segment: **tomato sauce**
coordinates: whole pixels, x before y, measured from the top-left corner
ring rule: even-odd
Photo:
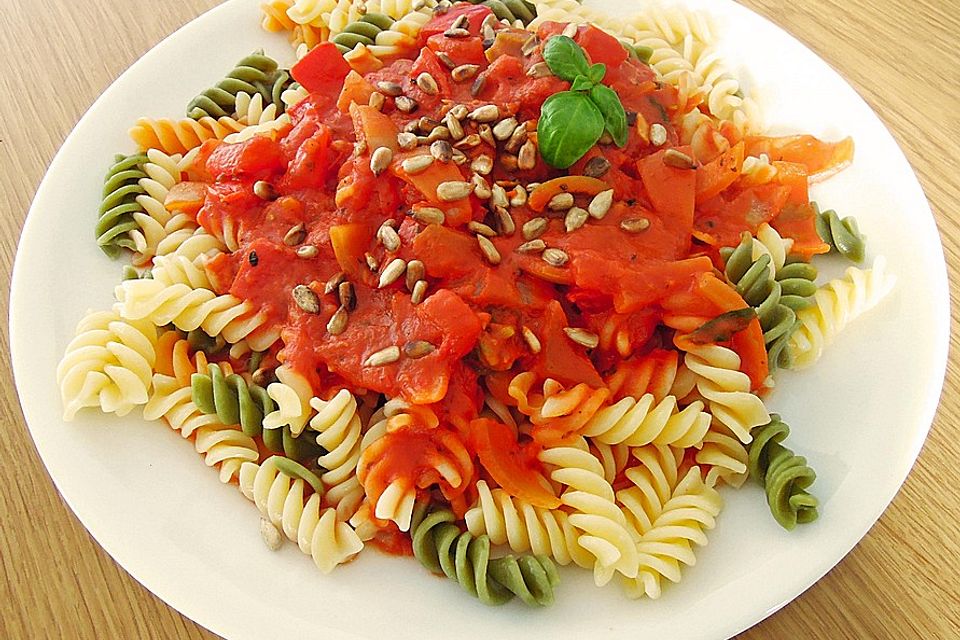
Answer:
[[[219,291],[251,302],[283,338],[273,350],[277,360],[303,374],[318,391],[334,385],[380,393],[433,408],[447,429],[467,440],[483,405],[484,387],[497,388],[523,370],[570,385],[603,386],[603,378],[631,358],[640,358],[671,344],[670,331],[661,323],[666,311],[708,319],[740,303],[729,297],[720,308],[701,286],[719,265],[718,247],[738,244],[740,233],[766,223],[797,235],[802,252],[820,252],[806,200],[806,175],[849,160],[850,149],[809,140],[749,138],[747,144],[784,159],[781,182],[743,188],[723,170],[739,172],[744,141],[728,127],[714,127],[695,140],[684,129],[676,89],[660,83],[649,66],[630,57],[616,40],[593,27],[581,26],[574,37],[591,61],[606,64],[605,83],[616,92],[628,116],[628,138],[623,148],[602,140],[567,171],[554,170],[538,155],[524,159],[523,144],[536,144],[540,107],[552,94],[570,89],[570,82],[543,72],[543,45],[527,48],[528,32],[499,27],[494,42],[484,42],[479,28],[490,9],[471,5],[437,16],[423,28],[417,52],[360,76],[342,65],[304,59],[302,84],[318,88],[288,112],[292,123],[274,138],[259,136],[235,145],[209,140],[200,151],[198,170],[209,184],[198,218],[205,229],[236,242],[237,250],[214,258],[208,266]],[[594,177],[614,193],[610,206],[571,228],[566,209],[552,210],[540,191],[535,211],[528,201],[537,184],[565,175]],[[390,436],[399,443],[385,476],[402,475],[437,446],[433,435],[420,431]],[[478,123],[455,115],[465,131],[457,137],[447,125],[455,109],[465,114],[495,104],[497,116]],[[477,180],[484,186],[455,201],[440,196],[442,183]],[[757,352],[758,323],[728,343],[745,358]],[[330,329],[334,315],[343,304],[337,283],[352,283],[346,326]],[[569,339],[563,330],[574,326],[603,337],[593,349]],[[290,293],[300,284],[314,292],[318,309],[303,309]],[[471,36],[450,38],[443,33],[465,11]],[[744,364],[759,388],[767,366],[764,355]],[[574,206],[589,210],[594,194],[570,189]],[[514,462],[500,467],[502,477],[528,464],[513,444]],[[411,162],[443,151],[451,156],[416,170]],[[517,124],[494,140],[491,127],[512,115]],[[496,447],[486,438],[484,456],[514,437],[499,429]],[[451,65],[475,65],[466,79],[454,79]],[[386,348],[399,347],[400,357],[370,364]],[[543,41],[565,25],[545,22],[538,33]],[[435,146],[437,128],[446,126],[448,145]],[[365,104],[378,90],[384,93],[382,108]],[[561,258],[548,262],[543,246],[560,251]],[[373,153],[383,146],[390,153],[378,164]],[[524,332],[535,335],[540,345],[533,349]],[[662,129],[660,141],[651,140],[655,124]],[[693,166],[677,165],[676,157],[686,158]],[[405,268],[389,276],[397,260]]]

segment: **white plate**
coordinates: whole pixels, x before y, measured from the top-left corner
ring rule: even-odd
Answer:
[[[530,611],[517,604],[490,610],[447,581],[429,576],[412,558],[391,558],[368,549],[358,560],[325,577],[290,543],[279,554],[268,551],[259,538],[256,509],[232,486],[223,486],[178,434],[161,424],[107,417],[91,410],[69,425],[62,423],[54,370],[84,311],[108,308],[122,269],[94,246],[93,231],[102,176],[115,151],[133,151],[124,129],[140,115],[176,117],[189,99],[256,46],[289,60],[286,42],[259,30],[256,0],[232,0],[191,23],[149,52],[104,93],[69,136],[41,185],[24,228],[14,272],[11,306],[12,354],[19,394],[35,443],[58,489],[92,535],[137,580],[185,615],[227,638],[302,637],[416,638],[440,634],[463,638],[583,637],[600,631],[607,637],[723,638],[747,628],[797,596],[839,561],[869,529],[895,495],[920,450],[936,408],[944,374],[948,340],[948,292],[942,250],[928,203],[903,155],[874,113],[834,71],[785,32],[732,2],[714,0],[709,7],[728,27],[725,49],[734,60],[750,61],[748,74],[776,131],[808,132],[831,139],[852,134],[858,147],[854,166],[813,191],[819,201],[859,218],[872,255],[885,254],[899,283],[892,294],[839,338],[814,369],[798,375],[783,375],[768,404],[792,425],[791,446],[808,457],[819,474],[814,490],[822,502],[821,520],[789,534],[777,527],[756,487],[723,492],[728,504],[697,563],[657,601],[628,601],[615,586],[596,590],[588,571],[565,571],[555,607]]]

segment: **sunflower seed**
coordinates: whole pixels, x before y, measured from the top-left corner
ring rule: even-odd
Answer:
[[[428,167],[432,165],[434,161],[434,157],[431,155],[422,154],[408,158],[402,161],[401,167],[407,175],[415,175],[425,171]]]
[[[487,237],[495,237],[498,235],[496,231],[486,224],[476,221],[470,221],[467,226],[468,230],[474,233]]]
[[[478,174],[474,174],[471,178],[471,182],[474,186],[473,192],[476,197],[482,200],[486,200],[490,198],[492,194],[489,184],[484,177]]]
[[[424,72],[417,75],[416,82],[417,86],[425,93],[429,95],[435,95],[438,93],[439,89],[436,81],[431,74]]]
[[[518,154],[518,168],[522,170],[530,170],[534,168],[536,164],[536,147],[531,139],[523,143]]]
[[[466,38],[470,36],[470,32],[466,29],[462,28],[452,28],[444,32],[444,36],[451,38]]]
[[[486,143],[493,147],[496,147],[496,141],[493,135],[491,126],[488,124],[481,124],[478,128],[478,134],[481,140]]]
[[[479,74],[475,79],[471,86],[470,92],[472,97],[476,97],[482,92],[485,87],[486,81],[486,74]]]
[[[543,252],[546,248],[544,241],[540,239],[535,239],[519,245],[516,249],[517,252],[522,253],[538,253]]]
[[[667,137],[667,132],[664,126],[659,123],[655,123],[650,126],[649,137],[651,143],[656,146],[661,146],[666,143]]]
[[[372,272],[376,272],[379,268],[379,262],[371,253],[367,252],[364,257],[368,267]]]
[[[555,248],[548,248],[543,251],[542,257],[547,263],[553,266],[558,267],[564,266],[569,261],[569,256],[562,250]]]
[[[397,281],[404,273],[406,268],[406,264],[404,260],[400,258],[395,258],[384,268],[379,277],[378,288],[383,288]]]
[[[421,133],[428,134],[433,131],[436,127],[440,125],[440,122],[429,117],[423,115],[418,121],[418,128]]]
[[[303,223],[299,223],[288,230],[283,239],[283,243],[288,246],[294,246],[302,243],[306,236],[306,231]]]
[[[469,149],[481,145],[481,139],[479,135],[474,133],[475,134],[470,134],[456,142],[454,146],[459,149]]]
[[[425,267],[423,262],[419,260],[412,260],[407,264],[407,268],[405,278],[405,284],[408,290],[412,292],[417,281],[425,279]]]
[[[489,175],[493,168],[493,161],[487,154],[480,154],[470,163],[470,169],[477,173],[483,175]]]
[[[499,118],[499,108],[493,104],[489,104],[478,107],[469,113],[468,117],[472,120],[479,123],[489,123],[495,121]]]
[[[688,170],[697,168],[696,162],[688,155],[673,148],[665,150],[663,157],[664,164],[675,168]]]
[[[461,104],[457,104],[456,106],[452,107],[448,113],[448,116],[455,118],[458,120],[463,120],[467,115],[469,111],[468,106]]]
[[[298,258],[305,259],[311,259],[317,256],[319,252],[318,248],[313,245],[303,245],[296,250],[296,254]]]
[[[415,305],[421,303],[425,299],[428,283],[424,280],[420,280],[415,283],[411,296],[411,303]]]
[[[253,188],[254,194],[261,199],[269,201],[276,200],[279,194],[277,192],[274,186],[270,183],[264,180],[255,181]]]
[[[373,92],[370,96],[368,101],[368,105],[379,111],[381,111],[385,103],[385,97],[383,93],[377,92]]]
[[[435,54],[445,66],[449,69],[455,68],[456,64],[448,54],[444,52],[440,51]]]
[[[459,166],[465,164],[469,161],[469,157],[460,150],[455,148],[453,151],[452,158],[453,162]]]
[[[400,358],[400,347],[393,345],[380,350],[372,354],[364,361],[363,365],[372,367],[377,366],[382,366],[397,362]]]
[[[574,23],[568,23],[564,28],[561,34],[570,38],[574,38],[577,34],[578,30],[578,25]]]
[[[416,100],[404,95],[402,95],[395,98],[395,102],[397,109],[404,113],[411,113],[417,110],[419,106]]]
[[[308,313],[314,314],[319,313],[320,307],[319,299],[316,294],[310,288],[305,285],[298,285],[293,288],[292,293],[294,299],[299,308]]]
[[[440,200],[448,202],[459,200],[468,196],[473,190],[474,185],[468,182],[460,181],[447,181],[440,183],[437,187],[437,196]]]
[[[476,237],[480,248],[486,259],[493,265],[497,265],[501,262],[501,257],[498,251],[491,241],[486,237],[482,235],[477,235]]]
[[[593,198],[588,206],[588,212],[590,216],[598,220],[603,218],[608,212],[612,204],[614,192],[612,188],[599,193]]]
[[[590,177],[599,178],[606,174],[612,164],[603,156],[594,156],[585,164],[583,175]]]
[[[405,356],[411,359],[418,359],[430,354],[436,350],[436,347],[432,344],[428,342],[420,340],[407,342],[404,346],[403,351]]]
[[[395,252],[400,248],[401,242],[400,238],[395,229],[390,226],[383,225],[378,229],[377,238],[383,245],[388,252]]]
[[[599,337],[595,334],[580,328],[565,327],[563,330],[572,341],[588,348],[594,348],[598,346],[599,342]]]
[[[510,199],[510,205],[514,207],[520,207],[527,203],[527,190],[521,185],[517,185],[513,190],[513,194]]]
[[[348,281],[340,283],[337,288],[338,299],[340,303],[340,305],[348,311],[352,311],[356,308],[357,302],[355,290],[353,283]]]
[[[328,332],[332,335],[340,335],[346,328],[349,317],[346,309],[341,305],[331,317],[326,326]]]
[[[493,14],[487,14],[481,24],[481,30],[487,27],[494,28],[494,26],[498,24],[498,18]]]
[[[502,141],[509,139],[516,129],[519,123],[515,117],[511,117],[499,121],[493,128],[493,134],[495,139]]]
[[[393,153],[389,147],[379,147],[371,154],[370,167],[375,176],[381,175],[389,165],[393,157]]]
[[[445,220],[445,214],[441,209],[433,207],[420,207],[411,211],[410,214],[413,219],[422,224],[444,224]]]
[[[541,183],[537,182],[531,182],[527,184],[526,188],[528,192],[532,193],[535,189],[539,187]]]
[[[455,29],[460,28],[467,28],[468,26],[469,16],[466,14],[462,14],[458,16],[452,24],[451,27]]]
[[[260,522],[260,531],[261,537],[268,549],[275,551],[281,548],[283,541],[281,534],[278,528],[268,519],[261,517]]]
[[[499,233],[506,236],[512,235],[516,229],[515,223],[509,211],[504,206],[494,206],[494,213]]]
[[[528,327],[524,325],[522,328],[522,335],[529,348],[532,353],[537,354],[541,351],[541,344],[535,333]]]
[[[521,232],[525,240],[531,240],[540,237],[546,231],[548,224],[547,218],[537,217],[529,220],[522,225]]]
[[[436,140],[431,144],[430,149],[431,156],[440,162],[447,163],[451,160],[453,153],[453,149],[450,143],[445,140]]]
[[[571,232],[583,227],[589,216],[588,212],[584,209],[576,206],[568,210],[564,222],[566,231]]]
[[[506,190],[499,184],[494,184],[491,188],[491,204],[495,206],[503,207],[505,208],[509,206],[509,198],[507,197]]]
[[[448,114],[445,120],[446,126],[450,133],[451,139],[458,140],[464,137],[465,133],[462,125],[458,119],[448,113]]]
[[[487,24],[482,26],[481,30],[481,34],[483,38],[483,42],[484,50],[492,46],[495,40],[496,36],[496,32],[492,24]]]
[[[453,69],[451,73],[452,77],[455,81],[460,82],[474,77],[479,69],[479,65],[473,64],[463,64]]]
[[[402,95],[402,86],[398,83],[387,81],[381,81],[376,84],[379,91],[388,96],[393,97],[397,97]]]
[[[646,218],[640,217],[638,218],[630,218],[622,220],[620,224],[621,229],[629,233],[638,233],[650,228],[650,221]]]
[[[523,44],[521,48],[522,55],[527,56],[531,55],[538,47],[540,43],[539,38],[535,35],[531,35]]]
[[[566,192],[555,194],[552,198],[551,198],[547,205],[550,210],[555,211],[566,211],[574,205],[574,198],[573,194]]]
[[[403,132],[408,133],[416,134],[419,130],[419,121],[415,119],[410,121],[403,126]]]
[[[446,140],[450,138],[450,130],[445,126],[441,125],[435,127],[426,138],[425,142],[431,143],[437,140]]]
[[[540,78],[550,76],[552,74],[546,62],[538,62],[529,68],[526,73],[527,77]]]
[[[346,277],[345,273],[341,271],[333,275],[327,282],[324,289],[324,295],[327,295],[337,290],[341,283],[345,282]]]
[[[520,124],[513,132],[508,140],[505,144],[505,149],[512,153],[516,153],[521,146],[526,142],[528,137],[527,128],[526,124]]]
[[[255,384],[261,387],[266,388],[268,385],[276,380],[274,369],[261,367],[255,370],[251,375],[251,381]]]

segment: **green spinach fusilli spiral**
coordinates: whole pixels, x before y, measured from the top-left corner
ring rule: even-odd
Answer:
[[[379,33],[390,28],[394,23],[394,19],[387,15],[379,13],[367,13],[360,19],[346,25],[343,31],[333,37],[332,41],[341,53],[347,53],[359,44],[370,45],[374,44]]]
[[[242,431],[250,437],[262,436],[265,446],[274,453],[281,453],[295,460],[303,460],[317,456],[323,451],[307,437],[302,438],[294,437],[288,426],[271,429],[263,429],[263,417],[276,409],[276,405],[265,389],[253,383],[248,383],[238,374],[224,375],[218,364],[210,363],[206,374],[194,373],[191,377],[192,400],[201,412],[208,414],[216,414],[223,424],[240,424]]]
[[[804,457],[796,455],[781,444],[789,434],[789,428],[777,414],[771,414],[771,421],[752,430],[753,440],[748,449],[748,468],[750,475],[763,485],[771,512],[779,524],[788,530],[794,529],[797,524],[810,523],[818,518],[818,499],[806,491],[816,479],[816,474]]]
[[[838,252],[845,257],[854,262],[859,263],[863,261],[865,254],[865,238],[859,229],[856,219],[850,216],[841,219],[835,210],[831,209],[821,212],[818,208],[815,218],[816,230],[823,241],[830,245],[831,249]]]
[[[132,214],[143,213],[144,209],[136,200],[137,196],[146,193],[139,181],[147,177],[141,166],[148,161],[145,154],[135,154],[127,156],[118,153],[106,175],[103,189],[98,221],[95,230],[98,245],[109,257],[114,258],[119,255],[121,248],[134,249],[134,243],[127,232],[140,227]]]
[[[516,596],[529,606],[546,606],[553,602],[553,590],[559,583],[559,578],[553,561],[546,557],[526,554],[518,557],[510,555],[494,559],[490,558],[490,542],[487,535],[475,536],[456,525],[454,513],[446,509],[429,512],[427,503],[418,503],[413,514],[411,529],[414,556],[430,571],[443,574],[459,583],[469,593],[489,605],[501,605]]]
[[[525,0],[468,0],[473,4],[478,4],[488,7],[494,14],[498,20],[507,20],[512,26],[519,20],[525,28],[536,16],[536,7]]]
[[[754,260],[752,256],[753,238],[745,233],[742,242],[734,249],[720,252],[726,261],[725,274],[728,280],[747,303],[756,309],[764,335],[764,340],[769,356],[771,367],[775,366],[797,324],[796,312],[782,302],[782,285],[773,277],[770,256],[765,254]]]
[[[287,72],[277,73],[278,65],[275,60],[258,50],[240,60],[232,70],[216,85],[205,90],[191,101],[187,107],[187,116],[196,120],[206,117],[220,118],[234,114],[237,94],[243,92],[250,94],[260,93],[266,101],[273,101],[274,94],[280,95],[285,87],[277,90],[275,80]],[[277,105],[282,105],[282,101],[277,101]]]

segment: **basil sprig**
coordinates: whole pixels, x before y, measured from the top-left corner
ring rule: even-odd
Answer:
[[[544,48],[544,59],[553,74],[571,83],[571,90],[555,93],[543,103],[538,128],[538,139],[540,154],[549,165],[564,170],[585,155],[606,130],[620,148],[627,143],[628,128],[625,111],[616,92],[601,83],[607,68],[602,62],[590,65],[583,50],[572,38],[561,35],[549,39]]]

